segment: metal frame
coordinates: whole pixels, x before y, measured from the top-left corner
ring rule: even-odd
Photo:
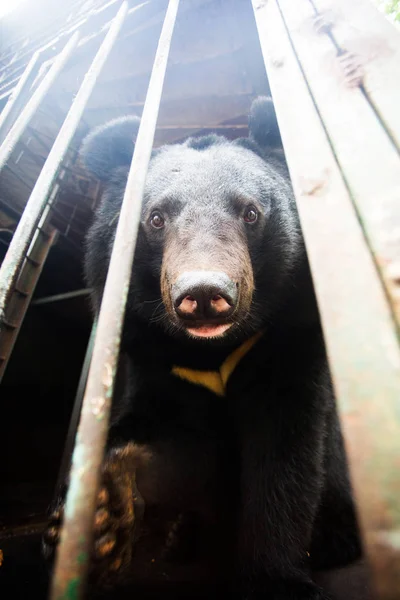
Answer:
[[[396,115],[385,112],[390,128],[372,111],[368,89],[368,64],[355,74],[352,68],[342,71],[343,60],[348,64],[346,41],[334,45],[337,13],[325,13],[321,7],[331,3],[320,0],[298,0],[295,12],[289,0],[252,1],[264,59],[301,220],[317,296],[348,454],[365,544],[372,568],[378,598],[393,599],[400,588],[400,547],[397,540],[400,527],[400,473],[399,469],[400,443],[399,395],[400,389],[400,353],[394,306],[390,301],[387,270],[391,262],[399,258],[400,239],[386,246],[386,253],[379,253],[375,244],[388,240],[400,218],[399,189],[400,159],[392,140],[394,131],[400,132]],[[387,93],[396,106],[395,96],[400,101],[398,82],[393,86],[386,77],[386,88],[379,90],[382,98]],[[392,39],[391,25],[381,22],[381,35],[388,29],[385,40]],[[346,14],[348,3],[336,0],[334,4]],[[371,137],[374,147],[364,144],[365,132]],[[375,218],[382,214],[392,216],[389,221]],[[353,10],[353,27],[357,28],[357,12]],[[375,22],[381,17],[371,5]],[[352,32],[351,40],[356,44],[358,36]],[[360,27],[357,35],[365,35],[365,29]],[[378,187],[380,195],[370,196]],[[395,42],[400,51],[400,35]],[[343,74],[339,82],[334,75]]]
[[[72,462],[71,477],[65,505],[64,522],[57,554],[56,564],[51,593],[52,600],[83,597],[85,587],[92,536],[92,528],[101,468],[108,429],[108,424],[125,309],[141,211],[142,199],[148,165],[150,160],[170,45],[179,4],[179,0],[170,0],[168,6],[156,54],[129,175],[122,205],[99,316],[92,357]]]
[[[97,53],[74,100],[32,192],[0,270],[0,325],[5,315],[5,306],[11,294],[34,231],[46,206],[49,194],[52,188],[60,166],[75,132],[96,82],[98,76],[113,46],[128,10],[128,5],[124,2]],[[78,39],[78,33],[75,33],[63,51],[68,56]],[[12,136],[16,124],[11,130],[4,143],[6,158],[11,154],[7,144],[7,138]],[[18,130],[19,135],[23,132]],[[22,112],[21,121],[24,116]],[[2,163],[0,158],[0,169]]]
[[[80,35],[76,32],[69,40],[62,51],[59,55],[26,105],[9,131],[2,144],[0,150],[0,171],[9,159],[16,145],[35,113],[43,99],[50,89],[56,79],[59,75],[76,46]]]
[[[40,53],[36,51],[31,58],[25,70],[18,83],[10,95],[7,103],[0,115],[0,143],[2,144],[16,116],[20,111],[23,105],[21,107],[21,97],[23,103],[23,97],[26,90],[31,83],[35,75]]]
[[[400,321],[399,267],[400,123],[400,87],[391,83],[399,73],[400,37],[367,0],[298,0],[294,11],[291,0],[247,0],[252,2],[263,55],[300,215],[319,304],[359,510],[364,539],[373,570],[377,594],[381,600],[391,600],[400,588],[400,521],[399,490],[400,422],[399,413],[400,369],[399,327]],[[75,431],[83,388],[85,392],[72,462],[71,481],[66,501],[65,516],[51,593],[52,600],[84,597],[95,503],[108,426],[121,334],[147,169],[151,153],[166,68],[179,0],[169,0],[152,73],[123,203],[98,322],[92,334],[69,438]],[[58,188],[53,185],[90,95],[127,14],[136,11],[123,2],[81,86],[36,183],[0,271],[0,328],[7,326],[7,309],[29,248],[42,230]],[[5,139],[0,151],[0,167],[4,166],[26,126],[76,46],[79,32],[75,32],[11,127],[37,67],[38,55],[33,56],[0,118],[0,132]],[[371,60],[364,33],[377,43],[376,55]],[[63,466],[69,461],[69,449],[65,452]],[[379,47],[391,50],[379,55]]]

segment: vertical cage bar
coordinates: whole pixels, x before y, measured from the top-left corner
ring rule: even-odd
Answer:
[[[3,321],[0,333],[0,383],[3,377],[21,326],[36,286],[49,253],[57,238],[57,230],[44,222],[36,231],[34,238],[28,252],[24,266],[18,279],[15,292],[7,308],[6,319]]]
[[[5,315],[5,308],[12,291],[25,255],[35,229],[46,206],[48,196],[52,188],[62,161],[65,155],[99,75],[114,44],[128,10],[128,4],[124,2],[118,12],[86,75],[77,95],[74,100],[35,185],[16,230],[0,270],[0,327]]]
[[[133,259],[141,213],[142,200],[146,176],[151,154],[170,46],[178,8],[179,0],[170,0],[168,6],[155,58],[146,99],[120,215],[100,311],[94,348],[73,456],[70,482],[65,505],[64,522],[57,554],[55,572],[52,584],[51,600],[79,599],[83,597],[90,555],[94,514],[101,467],[107,435],[109,417],[127,297]]]
[[[18,141],[37,110],[44,97],[51,87],[68,60],[76,46],[79,36],[77,31],[69,40],[61,52],[56,59],[41,83],[35,91],[6,136],[0,148],[0,170],[2,169],[10,157]]]
[[[56,229],[50,224],[51,214],[60,186],[57,182],[53,187],[48,201],[40,219],[17,276],[15,285],[5,308],[3,321],[0,321],[0,384],[4,375],[27,310],[48,254],[56,238]],[[40,266],[31,261],[32,254],[41,256]],[[58,176],[61,181],[65,175],[64,168]],[[21,295],[21,290],[30,291],[25,295]],[[47,246],[47,252],[43,251]]]
[[[88,343],[81,373],[76,394],[75,400],[70,421],[60,468],[55,490],[58,495],[62,486],[65,483],[71,460],[76,433],[78,426],[89,370],[92,357],[97,325],[96,319],[93,324]]]
[[[400,480],[399,460],[400,454],[400,348],[392,313],[379,276],[374,259],[353,204],[354,197],[340,168],[341,152],[331,141],[308,82],[286,23],[281,0],[252,0],[263,55],[297,203],[318,301],[349,463],[363,538],[373,577],[374,597],[384,600],[398,599],[400,587],[400,517],[399,502]]]
[[[0,144],[2,144],[12,125],[13,120],[18,114],[20,112],[25,100],[25,96],[27,96],[29,91],[28,86],[32,81],[36,68],[40,54],[39,52],[35,52],[32,57],[18,83],[10,96],[6,105],[0,115]]]

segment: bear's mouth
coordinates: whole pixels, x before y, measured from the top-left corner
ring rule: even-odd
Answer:
[[[232,325],[232,323],[200,323],[196,325],[192,324],[185,326],[186,331],[191,337],[196,338],[218,338],[223,336],[226,332]]]

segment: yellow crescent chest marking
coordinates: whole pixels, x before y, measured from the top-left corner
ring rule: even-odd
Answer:
[[[205,387],[214,393],[219,396],[224,396],[228,380],[239,363],[261,337],[263,332],[259,332],[247,340],[226,358],[218,371],[205,371],[176,366],[173,367],[171,372],[176,376],[191,383]]]

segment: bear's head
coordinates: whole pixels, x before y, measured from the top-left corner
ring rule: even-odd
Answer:
[[[252,105],[249,121],[249,138],[232,141],[215,135],[189,139],[181,144],[163,146],[153,152],[147,177],[127,311],[127,323],[131,319],[148,323],[150,327],[162,327],[168,334],[197,342],[229,342],[245,338],[265,325],[280,302],[303,251],[298,219],[291,188],[279,144],[279,133],[272,102],[266,98],[258,98]],[[111,122],[93,131],[84,142],[81,154],[86,167],[105,184],[103,197],[88,235],[85,267],[88,284],[94,288],[95,310],[99,307],[139,122],[137,117],[125,117]]]

